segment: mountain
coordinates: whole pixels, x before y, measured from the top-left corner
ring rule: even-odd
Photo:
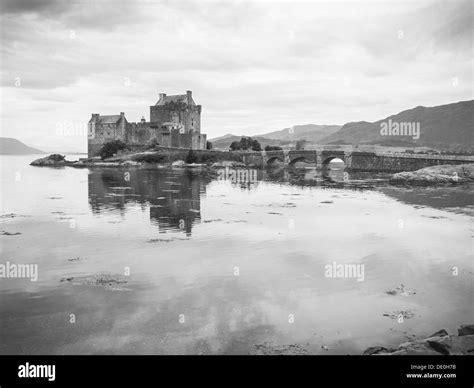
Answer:
[[[227,139],[227,138],[236,137],[236,135],[231,134],[227,134],[225,135],[211,139],[210,141],[215,142],[216,142]]]
[[[296,125],[291,128],[286,128],[281,130],[258,135],[252,135],[251,138],[258,140],[262,147],[263,148],[268,145],[273,146],[283,146],[295,143],[298,140],[306,140],[311,143],[316,143],[323,138],[339,130],[342,126],[334,125],[322,125],[309,124],[305,125]],[[230,145],[233,141],[239,141],[242,136],[227,134],[226,135],[209,140],[213,143],[213,148],[220,149],[228,149]]]
[[[299,140],[306,140],[309,142],[317,142],[326,137],[338,131],[342,127],[339,125],[322,125],[308,124],[306,125],[296,125],[291,128],[286,128],[282,130],[278,131],[270,132],[259,136],[270,139],[294,141]]]
[[[65,149],[67,150],[58,151],[57,149],[55,150],[48,150],[47,153],[50,154],[72,155],[83,155],[87,154],[87,152],[79,150],[79,149],[73,147],[69,147]]]
[[[425,146],[443,149],[456,148],[461,149],[465,148],[470,149],[474,148],[474,100],[431,107],[420,106],[407,110],[372,123],[363,121],[347,123],[338,131],[322,139],[322,144],[373,144],[391,146],[409,146],[414,147]],[[381,135],[381,130],[387,123],[413,123],[420,126],[419,136],[417,140],[416,132],[412,132],[412,136],[386,135]]]
[[[9,155],[33,154],[44,154],[45,152],[28,146],[17,139],[11,138],[0,137],[0,154]]]

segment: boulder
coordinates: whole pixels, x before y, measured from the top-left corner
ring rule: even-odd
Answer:
[[[392,355],[441,355],[437,350],[432,348],[429,343],[424,340],[415,340],[413,341],[409,341],[400,345],[395,351],[390,354]]]
[[[130,160],[125,160],[121,162],[121,165],[126,166],[139,166],[142,164],[136,161]]]
[[[102,161],[104,162],[95,162],[90,164],[89,166],[92,167],[120,167],[122,164],[119,162],[108,162]]]
[[[185,164],[186,163],[182,160],[178,160],[172,163],[173,168],[174,167],[183,167]]]
[[[448,332],[444,329],[442,329],[438,331],[429,336],[429,338],[432,337],[436,337],[447,336],[448,334]]]
[[[448,355],[470,355],[474,354],[474,334],[471,335],[474,325],[470,325],[462,325],[458,331],[459,335],[449,335],[445,329],[441,329],[425,339],[416,339],[401,344],[395,349],[388,349],[381,346],[368,347],[363,353],[363,355]]]
[[[474,164],[466,164],[462,165],[446,165],[432,166],[414,171],[397,173],[392,175],[389,183],[394,184],[426,186],[431,185],[460,184],[474,181]]]
[[[474,335],[474,324],[471,324],[467,325],[461,325],[460,329],[458,329],[458,336],[470,335]]]
[[[429,345],[438,352],[445,355],[453,355],[472,354],[474,351],[474,335],[465,335],[463,336],[450,336],[436,337],[425,340]]]
[[[363,353],[363,355],[386,354],[389,354],[393,352],[393,349],[388,349],[384,347],[378,346],[373,346],[375,347],[370,347],[366,349]]]
[[[131,290],[120,285],[128,282],[128,277],[120,274],[105,274],[101,273],[88,276],[76,277],[71,276],[62,278],[60,281],[74,285],[92,286],[103,287],[108,290],[117,291],[126,291]]]
[[[69,162],[66,161],[65,156],[58,154],[52,154],[48,156],[43,158],[37,159],[30,163],[30,165],[35,166],[43,166],[58,167],[67,165]]]

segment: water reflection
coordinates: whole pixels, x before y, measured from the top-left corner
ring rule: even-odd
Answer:
[[[359,354],[370,345],[397,346],[409,335],[428,335],[442,327],[454,333],[461,323],[472,322],[472,217],[435,207],[457,206],[467,210],[472,203],[472,187],[407,189],[390,187],[384,175],[353,174],[340,170],[319,171],[304,168],[249,171],[242,169],[225,173],[176,169],[130,170],[42,169],[29,166],[23,159],[7,159],[1,213],[18,215],[5,218],[1,230],[19,234],[1,236],[4,260],[21,263],[36,262],[39,266],[39,282],[11,279],[0,282],[2,301],[0,305],[0,353],[18,354],[145,354],[253,354],[261,344],[270,343],[279,346],[294,344],[305,347],[310,354]],[[124,268],[132,268],[126,291],[111,291],[101,287],[60,281],[64,278],[102,273],[121,274]],[[334,262],[365,265],[365,280],[326,278],[325,266]],[[386,295],[386,289],[402,284],[418,293],[405,297]],[[383,314],[401,310],[416,314],[401,325]],[[12,185],[11,180],[17,170],[26,178]],[[71,311],[78,315],[76,325],[68,323]],[[453,265],[461,269],[458,276],[452,276]],[[187,318],[184,325],[177,320],[181,313]],[[290,312],[296,320],[289,325]]]
[[[126,171],[109,169],[105,170],[94,170],[88,176],[88,196],[91,209],[94,214],[99,214],[109,209],[113,209],[124,212],[128,204],[140,204],[144,209],[149,208],[150,221],[158,226],[161,233],[171,230],[176,231],[181,231],[190,237],[193,225],[201,220],[200,198],[211,178],[189,170],[163,170],[159,171],[142,169]]]
[[[327,169],[323,170],[295,168],[291,169],[277,168],[264,170],[244,169],[231,169],[227,168],[216,171],[208,172],[178,169],[132,169],[128,171],[113,169],[92,170],[88,176],[88,201],[93,214],[98,215],[108,211],[118,212],[123,215],[129,205],[139,204],[143,211],[149,211],[150,222],[157,225],[161,234],[170,231],[182,231],[189,237],[192,232],[193,225],[201,221],[201,196],[206,194],[206,187],[213,181],[227,181],[234,187],[239,187],[245,190],[255,190],[262,181],[280,184],[289,184],[301,187],[312,187],[316,186],[358,189],[365,189],[387,180],[382,177],[360,173],[356,174],[347,172],[342,169]]]
[[[301,187],[314,187],[319,186],[324,187],[356,189],[363,189],[376,187],[387,183],[389,175],[382,173],[378,174],[359,172],[349,172],[342,169],[324,169],[320,170],[313,168],[293,168],[287,169],[283,168],[265,169],[262,179],[273,182],[286,183]]]
[[[474,196],[469,188],[434,188],[410,189],[387,186],[388,174],[358,173],[349,172],[342,169],[329,169],[319,170],[308,168],[276,168],[264,170],[226,168],[216,171],[208,172],[178,169],[136,169],[128,171],[112,169],[92,170],[88,176],[88,200],[92,213],[96,215],[109,211],[117,212],[123,215],[129,205],[139,204],[144,212],[148,210],[151,224],[156,225],[160,233],[171,231],[180,231],[191,237],[193,226],[201,221],[201,196],[205,195],[207,186],[214,181],[227,181],[234,187],[249,191],[257,189],[262,181],[277,184],[288,184],[299,187],[317,187],[356,190],[376,189],[403,203],[418,205],[426,205],[438,208],[473,205]]]

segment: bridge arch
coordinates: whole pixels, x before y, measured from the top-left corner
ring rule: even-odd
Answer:
[[[295,157],[289,161],[289,166],[294,166],[296,163],[300,162],[304,162],[309,164],[313,163],[314,165],[314,160],[310,160],[310,159],[304,156],[298,156],[296,157]]]
[[[338,159],[342,161],[346,166],[346,162],[347,163],[344,155],[328,155],[330,156],[325,156],[323,157],[322,166],[325,167],[329,167],[329,165],[333,160]]]
[[[269,156],[266,161],[266,165],[272,165],[277,160],[281,163],[283,164],[284,162],[283,158],[279,156]]]

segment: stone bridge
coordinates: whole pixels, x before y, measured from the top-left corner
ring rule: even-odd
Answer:
[[[411,171],[434,165],[451,164],[461,164],[474,163],[474,156],[444,155],[419,154],[401,153],[385,153],[350,151],[346,151],[338,149],[333,150],[323,149],[325,150],[273,151],[251,152],[241,152],[242,162],[260,167],[270,166],[278,161],[284,166],[292,166],[298,162],[305,162],[318,168],[323,168],[328,167],[330,161],[336,158],[341,159],[345,165],[345,169],[353,171],[383,171],[390,172]]]
[[[433,165],[474,163],[474,156],[417,154],[402,153],[347,151],[329,148],[320,150],[264,151],[259,152],[251,151],[237,151],[233,152],[213,150],[193,150],[194,153],[206,159],[237,161],[259,168],[270,166],[278,161],[285,167],[292,166],[299,162],[305,162],[320,169],[326,168],[335,157],[344,161],[346,171],[368,171],[389,172],[412,171]],[[190,149],[180,148],[159,147],[160,151],[168,154],[171,160],[186,160]]]

